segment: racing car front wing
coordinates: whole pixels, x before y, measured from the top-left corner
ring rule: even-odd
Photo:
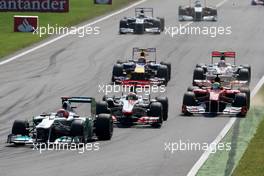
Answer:
[[[179,20],[182,21],[195,21],[195,18],[193,16],[181,15],[180,17],[179,15]],[[201,18],[201,21],[217,21],[217,18],[214,16],[205,16]]]
[[[243,113],[241,114],[245,114],[247,111],[246,107],[237,107],[227,106],[224,110],[220,112],[218,111],[219,112],[214,112],[206,111],[205,107],[201,105],[199,106],[187,106],[183,105],[182,110],[183,113],[187,112],[191,114],[202,114],[215,113],[221,115],[229,115],[233,116]]]
[[[159,122],[160,117],[159,119],[159,117],[143,116],[144,117],[137,118],[136,121],[131,122],[134,124],[147,125]],[[116,124],[119,124],[121,120],[125,120],[126,118],[125,116],[124,118],[120,117],[122,118],[114,116],[111,118],[113,118],[113,122]]]
[[[159,33],[162,31],[158,28],[145,28],[144,32],[149,33]],[[127,33],[135,33],[135,30],[132,28],[120,28],[120,33],[124,34]]]

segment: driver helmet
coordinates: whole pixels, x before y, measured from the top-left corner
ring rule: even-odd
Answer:
[[[141,57],[138,59],[138,63],[144,63],[145,65],[146,61],[145,57]]]
[[[226,67],[226,64],[225,60],[220,60],[218,63],[218,67]]]
[[[56,116],[61,117],[68,118],[69,116],[69,112],[64,109],[59,109],[56,114]]]
[[[133,101],[138,100],[138,98],[136,94],[136,93],[131,92],[131,94],[130,92],[127,96],[127,100],[135,100]]]
[[[195,4],[195,7],[202,7],[201,1],[200,0],[196,0],[194,4]]]
[[[215,90],[217,90],[221,88],[221,84],[218,82],[214,82],[212,85],[212,89]]]
[[[146,63],[145,55],[146,57],[146,55],[144,51],[143,50],[140,54],[140,58],[138,60],[139,63]]]
[[[142,18],[146,17],[145,16],[144,10],[142,9],[139,13],[139,17]]]

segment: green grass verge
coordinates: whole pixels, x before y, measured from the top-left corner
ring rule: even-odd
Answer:
[[[251,141],[238,166],[235,170],[233,174],[233,176],[260,176],[264,175],[264,121],[262,121],[258,128],[257,132],[254,137]]]
[[[248,147],[245,152],[233,174],[233,176],[260,176],[264,175],[264,120],[262,120],[262,121],[258,127],[257,131],[252,139],[249,144]],[[262,88],[260,92],[260,97],[261,95],[263,101],[264,97],[264,88]]]
[[[7,12],[0,12],[0,58],[8,55],[18,50],[28,46],[36,42],[38,42],[49,36],[40,37],[36,35],[32,35],[31,33],[13,33],[13,15],[35,15],[39,16],[39,26],[46,26],[49,24],[54,26],[58,23],[58,26],[70,26],[75,25],[79,23],[107,13],[111,11],[116,10],[128,4],[138,0],[114,0],[112,5],[94,5],[92,0],[70,0],[70,8],[69,13],[47,13],[25,12],[21,13]]]
[[[200,176],[214,175],[215,176],[227,176],[232,175],[233,171],[238,165],[240,160],[245,152],[259,125],[264,119],[264,86],[254,98],[252,102],[253,105],[250,110],[247,117],[244,119],[238,119],[234,125],[228,133],[221,142],[226,143],[231,143],[231,151],[217,151],[215,154],[211,154],[208,159],[199,171],[197,175]],[[250,174],[244,174],[240,173],[234,176],[239,176],[248,175]],[[262,149],[264,149],[263,140],[263,133],[262,136]],[[260,156],[263,157],[263,153],[259,153]],[[264,166],[263,159],[262,161],[262,167]],[[251,174],[256,176],[259,174]],[[263,171],[262,174],[263,176]]]

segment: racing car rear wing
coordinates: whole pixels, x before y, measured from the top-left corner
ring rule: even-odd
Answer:
[[[154,16],[153,9],[154,8],[135,8],[135,16],[137,16],[139,12],[140,13],[142,11],[147,12],[151,14],[151,18],[152,17]]]
[[[134,58],[138,55],[135,53],[140,53],[140,55],[143,53],[154,53],[154,60],[151,60],[156,63],[156,48],[135,48],[137,47],[133,48],[132,54],[132,58],[133,60],[137,60],[139,58]],[[150,59],[149,61],[151,61]]]
[[[201,0],[194,0],[194,4],[199,3],[201,4],[202,3]],[[189,0],[189,7],[192,7],[192,0]],[[206,8],[207,4],[206,0],[204,0],[204,5]]]
[[[213,63],[213,59],[216,58],[233,58],[234,60],[234,66],[236,63],[236,52],[229,51],[225,52],[214,51],[211,53],[212,59],[212,65]]]
[[[96,114],[96,102],[95,98],[89,97],[61,97],[62,101],[62,106],[66,105],[65,104],[67,105],[66,109],[70,109],[75,108],[71,106],[71,103],[87,103],[91,105],[91,114]],[[64,109],[66,108],[64,107],[63,107]],[[71,107],[68,107],[69,106]]]

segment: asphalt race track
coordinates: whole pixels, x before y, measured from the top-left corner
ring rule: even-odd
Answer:
[[[263,46],[264,36],[263,7],[254,7],[250,5],[250,0],[229,0],[218,9],[218,22],[210,22],[192,23],[191,26],[232,26],[232,34],[220,36],[213,38],[206,36],[185,35],[172,37],[163,33],[159,35],[118,35],[118,22],[124,16],[134,16],[134,8],[97,24],[101,29],[101,35],[88,36],[81,38],[74,36],[69,36],[7,64],[0,66],[0,97],[1,101],[0,108],[0,176],[21,176],[32,175],[45,176],[49,175],[66,176],[74,175],[83,176],[163,176],[179,176],[186,175],[204,151],[176,151],[172,154],[164,150],[164,142],[171,142],[188,141],[201,143],[205,142],[211,143],[229,120],[229,117],[205,117],[201,116],[189,117],[181,117],[181,109],[182,97],[187,88],[191,83],[193,70],[196,63],[210,63],[210,51],[215,50],[232,50],[237,52],[237,64],[252,64],[252,79],[251,88],[253,88],[264,74]],[[118,58],[127,58],[131,56],[132,47],[156,47],[158,51],[158,61],[164,60],[172,63],[172,78],[167,87],[167,95],[170,101],[169,118],[161,129],[143,128],[115,128],[112,140],[100,142],[100,150],[91,152],[87,151],[83,154],[79,154],[75,151],[47,151],[41,154],[37,151],[33,151],[30,147],[13,147],[6,144],[6,137],[11,131],[12,124],[15,119],[27,119],[42,112],[53,111],[60,107],[60,96],[93,96],[100,100],[103,95],[98,93],[98,85],[109,83],[112,67]],[[178,6],[188,3],[183,0],[149,0],[139,7],[153,7],[155,16],[165,17],[167,26],[180,26],[177,17]],[[209,3],[215,6],[221,0],[213,0]]]

